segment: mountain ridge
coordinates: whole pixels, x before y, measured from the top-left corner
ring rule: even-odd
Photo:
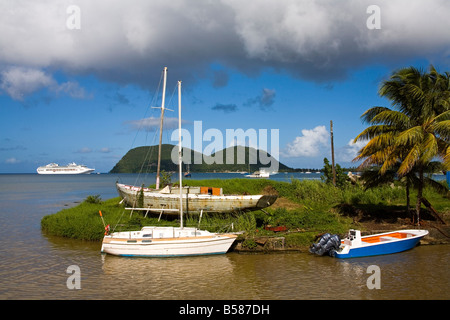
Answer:
[[[190,161],[189,168],[189,172],[252,172],[260,169],[269,167],[276,168],[281,172],[288,172],[296,170],[281,163],[265,151],[255,149],[250,147],[234,146],[216,152],[208,156],[188,148],[183,148],[183,170],[187,171],[187,165]],[[143,146],[130,149],[116,164],[109,173],[128,173],[151,172],[156,172],[157,168],[158,145],[153,146]],[[163,144],[161,147],[161,170],[170,171],[178,171],[178,163],[171,160],[178,158],[178,146],[170,144]]]

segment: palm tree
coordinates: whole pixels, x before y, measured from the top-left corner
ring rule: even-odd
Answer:
[[[378,187],[385,184],[389,184],[398,178],[397,172],[401,163],[399,162],[383,174],[380,174],[380,167],[371,167],[363,171],[361,177],[364,182],[364,188],[365,190]],[[437,192],[445,196],[448,194],[448,190],[446,186],[432,179],[431,174],[441,170],[442,166],[440,162],[432,161],[434,162],[429,163],[425,169],[426,174],[424,177],[424,183],[432,188]],[[410,191],[411,187],[417,188],[420,182],[415,172],[410,172],[399,179],[400,182],[405,185],[406,199],[406,212],[410,213]],[[427,200],[424,204],[432,210],[432,214],[434,214],[433,209]],[[442,218],[436,215],[437,219],[442,220]]]
[[[410,173],[417,173],[419,181],[417,186],[418,190],[416,208],[417,221],[419,224],[419,217],[420,207],[423,200],[424,171],[428,164],[436,158],[441,158],[444,171],[450,170],[450,73],[439,74],[434,67],[430,65],[429,74],[413,67],[405,68],[394,73],[389,80],[384,81],[379,91],[380,96],[385,97],[391,100],[393,109],[382,107],[374,107],[366,111],[362,116],[363,121],[372,124],[355,138],[355,142],[359,140],[369,140],[366,146],[362,148],[354,161],[365,159],[360,167],[375,165],[381,166],[380,175],[384,174],[400,162],[397,172],[398,176],[403,177]]]

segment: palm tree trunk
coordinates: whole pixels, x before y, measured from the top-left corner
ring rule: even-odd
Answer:
[[[417,198],[416,209],[417,225],[420,225],[420,211],[422,200],[423,193],[424,177],[424,171],[422,166],[420,166],[419,169],[419,181]]]
[[[406,184],[406,209],[408,215],[410,211],[410,182],[408,178],[407,177]]]

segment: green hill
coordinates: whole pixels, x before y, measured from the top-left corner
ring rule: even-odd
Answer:
[[[235,146],[216,152],[210,156],[206,156],[191,149],[187,148],[183,148],[183,159],[188,158],[190,152],[190,161],[189,170],[192,172],[224,172],[229,171],[233,172],[240,171],[255,171],[262,167],[270,167],[269,159],[274,163],[275,159],[269,154],[264,151],[242,146]],[[157,168],[157,164],[158,146],[148,146],[144,147],[139,147],[129,150],[125,155],[113,168],[109,173],[127,173],[150,172],[156,172]],[[170,144],[163,144],[161,155],[161,170],[170,171],[178,171],[178,165],[172,161],[172,151],[177,158],[178,147]],[[278,171],[292,171],[294,170],[279,162]],[[245,163],[238,163],[238,154],[241,161]],[[227,161],[227,154],[231,158]],[[249,167],[249,160],[253,163]],[[201,164],[195,163],[201,160]],[[184,164],[188,162],[185,159]],[[183,169],[186,170],[185,164]]]

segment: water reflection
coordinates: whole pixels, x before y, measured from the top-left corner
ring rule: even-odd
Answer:
[[[408,251],[400,253],[388,255],[353,259],[343,260],[338,260],[337,271],[347,278],[355,277],[361,284],[360,296],[355,298],[369,299],[449,299],[448,289],[450,285],[447,272],[450,259],[450,255],[449,246],[444,245],[442,246],[420,246]],[[371,273],[367,273],[367,268],[372,265],[377,265],[380,269],[381,288],[369,290],[366,285]]]
[[[233,281],[233,263],[227,255],[171,258],[131,258],[102,255],[104,280],[111,284],[117,284],[119,292],[113,293],[113,295],[119,294],[121,298],[138,299],[218,299],[229,294],[227,284]]]
[[[100,243],[69,241],[59,238],[47,237],[57,261],[48,260],[47,266],[50,270],[59,264],[65,263],[65,268],[71,264],[79,265],[83,273],[82,292],[70,292],[71,298],[116,299],[139,299],[168,300],[199,299],[214,300],[247,299],[253,300],[268,299],[278,300],[317,299],[344,300],[354,299],[448,299],[450,286],[448,272],[450,257],[450,246],[420,246],[409,251],[391,255],[341,260],[328,257],[320,257],[306,253],[253,255],[230,253],[225,255],[175,258],[129,258],[100,254]],[[377,265],[381,272],[381,289],[369,289],[366,283],[371,274],[366,272],[370,265]],[[57,295],[67,295],[67,290],[62,290]]]

